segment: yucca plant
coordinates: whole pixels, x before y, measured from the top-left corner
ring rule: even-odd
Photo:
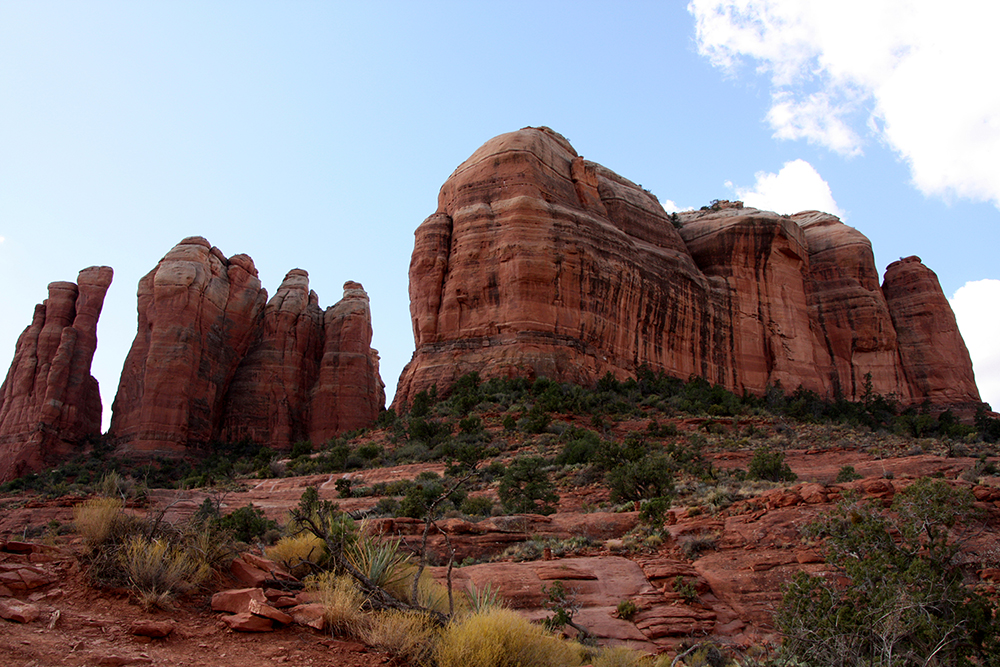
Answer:
[[[408,554],[402,552],[400,540],[390,540],[380,541],[362,531],[357,540],[347,546],[344,552],[346,559],[356,568],[376,585],[387,590],[398,598],[404,597],[400,593],[405,583],[412,575]]]
[[[493,588],[492,583],[487,583],[483,588],[477,588],[473,582],[469,586],[466,590],[466,598],[473,613],[477,613],[491,608],[506,607],[505,599],[501,596],[498,588]]]

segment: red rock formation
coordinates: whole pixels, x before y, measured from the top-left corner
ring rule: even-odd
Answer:
[[[241,254],[228,259],[202,237],[188,237],[172,249],[151,272],[140,280],[138,291],[138,333],[126,360],[114,404],[111,430],[123,452],[154,454],[181,454],[189,444],[204,444],[211,440],[221,416],[222,399],[238,365],[248,349],[266,298],[251,258]]]
[[[880,286],[870,241],[857,230],[842,223],[835,216],[810,210],[791,217],[804,229],[810,253],[809,289],[808,294],[812,320],[821,332],[822,346],[832,367],[828,371],[830,389],[852,399],[860,398],[864,392],[866,373],[872,373],[872,386],[880,393],[894,395],[903,401],[909,401],[914,394],[903,373],[896,334],[885,297]]]
[[[789,390],[801,386],[829,397],[861,398],[868,372],[875,392],[914,402],[940,394],[943,401],[978,400],[962,338],[923,327],[910,336],[896,336],[900,321],[880,289],[870,244],[863,235],[827,214],[808,212],[789,217],[745,208],[738,202],[720,202],[705,210],[668,216],[653,196],[635,184],[577,155],[565,139],[546,128],[528,128],[491,139],[455,170],[440,191],[438,209],[417,229],[410,269],[411,314],[417,351],[400,378],[395,404],[406,406],[417,392],[436,383],[443,391],[465,372],[477,371],[484,376],[535,375],[590,385],[608,371],[623,379],[643,365],[681,378],[697,375],[736,391],[761,392],[777,382]],[[968,382],[956,384],[947,396],[925,379],[947,377],[953,364]],[[939,354],[926,362],[939,370],[908,368],[917,361],[907,349],[923,349],[933,341]]]
[[[318,306],[318,296],[308,288],[308,273],[298,269],[290,271],[270,303],[260,284],[252,259],[242,254],[227,258],[200,236],[182,240],[139,284],[139,331],[126,361],[114,406],[111,429],[120,453],[148,455],[178,455],[216,439],[231,441],[246,438],[283,450],[299,440],[323,441],[342,432],[370,424],[384,404],[384,390],[378,374],[377,354],[370,346],[372,336],[367,295],[358,283],[345,284],[345,299],[324,313]]]
[[[296,268],[289,273],[265,309],[259,338],[239,367],[228,392],[221,436],[223,440],[235,441],[246,437],[278,449],[287,449],[300,439],[321,443],[341,433],[371,424],[385,404],[384,386],[378,373],[378,354],[370,347],[372,335],[368,296],[360,284],[351,281],[344,285],[344,298],[324,313],[319,307],[317,295],[308,289],[308,273]]]
[[[89,374],[97,342],[96,330],[105,295],[113,277],[111,267],[90,267],[80,272],[77,283],[55,282],[48,286],[49,299],[36,307],[32,323],[19,338],[11,367],[0,391],[0,482],[52,465],[78,451],[85,437],[100,434],[102,408],[97,380]]]
[[[639,187],[595,164],[582,161],[565,139],[548,130],[527,129],[492,139],[457,169],[441,189],[438,211],[418,227],[410,272],[411,313],[417,350],[396,388],[398,404],[434,383],[445,388],[461,375],[474,369],[488,376],[530,373],[587,384],[609,371],[623,377],[645,360],[686,376],[695,372],[719,382],[731,382],[732,340],[723,322],[728,315],[726,295],[715,292],[686,251],[684,243],[655,199]]]
[[[915,399],[928,400],[935,405],[956,405],[980,402],[980,398],[973,374],[971,360],[960,333],[953,313],[934,272],[923,265],[918,257],[911,256],[889,264],[882,287],[897,334],[905,374]]]
[[[312,391],[310,434],[313,443],[322,443],[341,433],[370,425],[385,403],[384,385],[380,378],[377,352],[370,347],[372,335],[370,308],[367,294],[359,283],[349,281],[344,284],[343,299],[326,311],[324,317],[325,338],[318,380]]]
[[[259,329],[258,339],[240,365],[228,390],[221,438],[232,442],[246,438],[282,449],[290,448],[296,441],[308,439],[310,391],[318,375],[323,342],[323,312],[319,307],[317,294],[309,289],[308,274],[299,268],[288,273],[274,296],[267,304]]]

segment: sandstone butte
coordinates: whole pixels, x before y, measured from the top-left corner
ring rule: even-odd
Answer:
[[[317,294],[309,289],[306,271],[292,269],[269,302],[251,258],[241,254],[227,258],[201,236],[181,240],[138,285],[138,332],[126,360],[114,404],[110,433],[119,454],[177,456],[215,440],[232,441],[247,438],[284,450],[301,439],[320,443],[339,433],[371,424],[385,404],[384,387],[380,379],[377,352],[370,347],[372,334],[368,296],[359,283],[346,282],[343,300],[324,311],[319,307]]]
[[[970,358],[936,276],[914,256],[890,264],[880,286],[870,240],[832,215],[809,211],[790,216],[743,207],[741,202],[718,202],[706,209],[669,216],[651,193],[600,165],[583,159],[562,136],[544,126],[503,134],[487,142],[455,170],[440,190],[437,210],[418,227],[408,274],[415,353],[401,375],[393,406],[403,408],[420,391],[436,385],[445,392],[459,376],[475,370],[483,377],[527,375],[590,385],[608,372],[623,380],[643,366],[681,378],[699,376],[736,392],[760,393],[777,384],[789,391],[802,387],[829,398],[862,399],[868,372],[874,393],[894,396],[904,405],[923,403],[971,410],[980,402]]]
[[[110,267],[90,267],[80,272],[76,282],[55,282],[48,285],[48,299],[36,306],[32,321],[18,339],[13,360],[0,392],[0,482],[59,463],[76,453],[84,440],[90,436],[100,436],[102,412],[98,383],[90,372],[97,341],[97,322],[114,273]]]

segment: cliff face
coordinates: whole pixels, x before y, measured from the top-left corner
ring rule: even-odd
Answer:
[[[36,307],[32,322],[19,338],[12,363],[0,391],[0,482],[51,466],[80,450],[84,437],[100,434],[102,408],[97,380],[89,374],[97,342],[96,329],[106,292],[113,278],[111,267],[90,267],[80,272],[77,283],[55,282],[48,285],[48,299]]]
[[[298,268],[287,274],[281,286],[266,307],[258,338],[239,367],[227,394],[220,438],[232,442],[245,438],[267,443],[273,448],[288,449],[297,441],[308,440],[318,444],[347,431],[370,425],[385,404],[384,386],[379,376],[378,355],[370,346],[372,336],[369,300],[360,283],[349,282],[344,285],[344,298],[325,312],[319,308],[317,295],[308,288],[308,274]]]
[[[312,424],[322,424],[324,438],[374,420],[383,404],[375,392],[367,405],[358,407],[349,388],[340,404],[341,390],[333,388],[320,416],[312,413],[313,394],[323,375],[332,308],[325,314],[318,308],[318,298],[309,289],[306,271],[292,270],[269,303],[252,260],[244,254],[227,258],[203,238],[193,236],[176,245],[138,285],[138,333],[127,358],[113,407],[111,431],[120,453],[148,455],[178,455],[216,439],[233,440],[247,437],[280,449],[318,434]],[[356,317],[365,318],[366,326],[354,326],[346,340],[336,339],[334,345],[345,345],[353,355],[362,348],[371,363],[357,371],[369,375],[352,381],[359,386],[381,387],[375,352],[370,349],[371,331],[366,296],[358,284],[354,300],[363,300],[365,306]]]
[[[395,403],[407,405],[416,393],[435,384],[444,390],[463,374],[475,370],[487,377],[527,374],[589,384],[609,372],[623,379],[643,365],[680,377],[697,375],[736,391],[760,392],[779,382],[788,390],[801,386],[829,397],[859,398],[868,372],[875,392],[895,395],[905,402],[929,401],[946,404],[978,401],[968,355],[937,281],[912,278],[917,300],[891,296],[889,274],[885,292],[880,288],[870,243],[863,235],[829,215],[810,211],[789,217],[723,202],[709,210],[668,216],[650,192],[577,154],[564,138],[546,128],[528,128],[491,139],[458,168],[441,188],[437,210],[417,229],[410,269],[411,314],[417,351],[401,376]],[[913,328],[916,302],[930,305],[930,321],[946,311],[953,325]],[[957,375],[969,381],[945,387],[937,381]]]
[[[889,264],[887,268],[882,288],[897,332],[906,380],[917,398],[929,397],[933,401],[941,403],[965,403],[972,397],[979,398],[969,355],[961,336],[953,313],[934,272],[924,266],[918,257],[911,256]]]

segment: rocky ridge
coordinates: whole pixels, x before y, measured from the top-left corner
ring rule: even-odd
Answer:
[[[394,406],[405,407],[417,393],[436,384],[442,391],[467,372],[478,371],[483,377],[529,375],[591,386],[607,372],[622,380],[643,366],[682,378],[698,375],[736,392],[762,393],[768,386],[803,387],[828,398],[861,399],[866,390],[897,397],[903,402],[972,407],[979,402],[968,354],[936,277],[913,256],[899,263],[907,272],[891,267],[880,287],[869,240],[831,215],[811,211],[789,216],[746,208],[739,202],[719,202],[703,210],[668,215],[652,194],[598,164],[583,160],[563,137],[547,128],[527,128],[491,139],[460,165],[441,188],[437,210],[417,228],[410,268],[411,313],[416,351],[400,378]]]

